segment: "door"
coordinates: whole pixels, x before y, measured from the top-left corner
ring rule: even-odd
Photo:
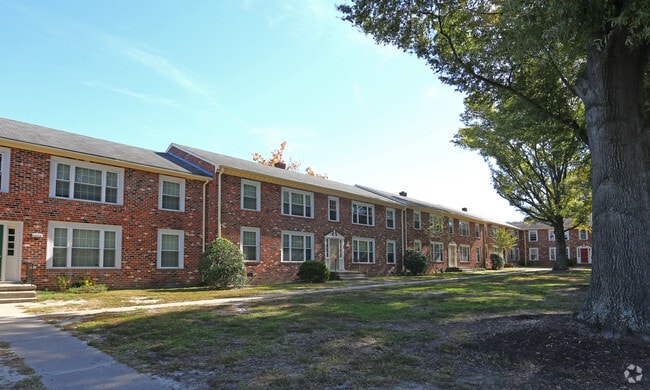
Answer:
[[[335,232],[332,232],[325,237],[325,261],[327,266],[330,271],[344,271],[345,262],[344,261],[344,241],[343,236]]]
[[[579,262],[582,264],[586,264],[590,263],[590,248],[588,247],[580,247],[579,250]]]
[[[22,225],[14,223],[5,223],[0,225],[0,280],[5,281],[21,281],[21,257],[20,252],[22,245],[21,246],[22,230]]]
[[[458,266],[458,259],[457,246],[455,243],[451,243],[448,247],[448,267],[453,268],[457,268]]]

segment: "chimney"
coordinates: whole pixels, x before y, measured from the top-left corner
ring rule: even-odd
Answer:
[[[467,212],[469,210],[465,207],[463,207],[462,210],[463,212]]]
[[[403,197],[407,197],[407,193],[406,191],[402,191],[398,194]]]
[[[277,168],[284,169],[282,170],[286,169],[286,163],[282,162],[277,162],[273,165]]]

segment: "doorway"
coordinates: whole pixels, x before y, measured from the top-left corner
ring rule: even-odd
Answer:
[[[345,270],[344,251],[344,236],[334,231],[333,232],[325,236],[325,262],[327,267],[330,271],[339,272]]]
[[[0,222],[0,281],[15,282],[21,281],[21,269],[22,227],[22,223],[8,222]]]

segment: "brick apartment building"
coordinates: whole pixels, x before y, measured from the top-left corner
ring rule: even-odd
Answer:
[[[519,228],[518,233],[518,246],[509,251],[508,258],[509,262],[528,265],[553,266],[557,258],[556,242],[554,230],[551,226],[538,222],[534,223],[516,222],[511,224]],[[568,258],[574,260],[577,265],[587,265],[592,263],[592,241],[590,229],[579,229],[571,228],[567,223],[565,234],[565,241]]]
[[[358,185],[349,185],[177,144],[171,144],[165,153],[153,151],[6,119],[0,120],[0,281],[22,281],[30,275],[39,289],[55,288],[57,276],[64,275],[75,279],[85,276],[113,288],[133,288],[200,285],[198,266],[203,249],[216,237],[224,237],[237,244],[245,255],[247,271],[252,284],[294,280],[300,263],[306,260],[323,261],[334,272],[360,271],[374,277],[402,271],[402,254],[409,248],[426,253],[435,269],[483,267],[493,249],[492,232],[500,227],[518,231],[516,226],[411,198],[405,193],[395,194]],[[428,235],[428,227],[442,217],[446,224],[437,236]],[[527,245],[521,250],[530,251],[534,247]]]

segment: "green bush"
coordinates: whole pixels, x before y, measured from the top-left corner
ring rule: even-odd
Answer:
[[[225,289],[240,288],[246,287],[247,279],[244,261],[244,256],[237,246],[230,241],[224,238],[216,238],[209,246],[202,256],[199,266],[199,270],[202,280],[208,287],[221,290]]]
[[[427,260],[426,256],[421,253],[417,251],[411,250],[407,250],[404,255],[403,259],[405,268],[409,272],[414,275],[421,275],[426,271],[427,267]]]
[[[567,261],[567,266],[570,267],[575,267],[577,264],[577,260],[574,258],[569,258]]]
[[[299,268],[297,276],[300,281],[314,283],[325,283],[328,279],[329,281],[330,273],[325,264],[321,262],[309,260],[302,263]]]
[[[490,253],[490,259],[492,267],[492,270],[500,270],[504,268],[505,263],[504,259],[500,254],[496,253],[492,253],[491,255]]]
[[[71,284],[71,279],[69,276],[65,275],[58,275],[56,278],[56,283],[58,292],[59,291],[67,291]]]

